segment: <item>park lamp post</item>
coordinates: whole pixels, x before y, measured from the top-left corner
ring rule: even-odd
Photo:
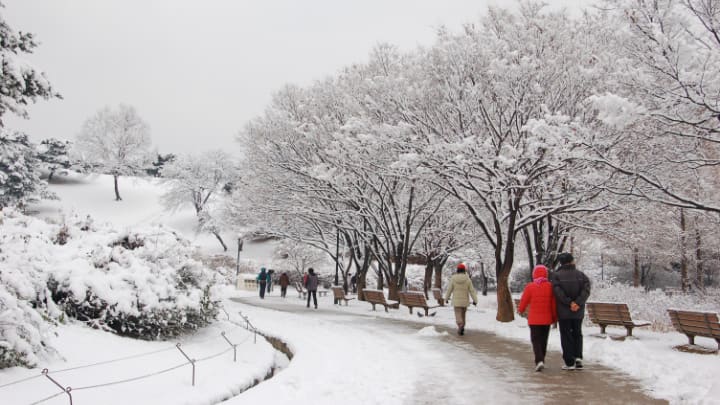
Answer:
[[[339,219],[337,220],[336,237],[336,255],[335,260],[336,264],[335,269],[335,275],[334,284],[335,286],[339,286],[339,256],[340,226],[341,220]],[[337,304],[339,303],[337,299],[334,299],[334,303]]]
[[[336,229],[336,255],[335,260],[336,264],[335,269],[335,277],[334,282],[335,286],[339,286],[339,230],[340,220],[337,221],[338,225]]]

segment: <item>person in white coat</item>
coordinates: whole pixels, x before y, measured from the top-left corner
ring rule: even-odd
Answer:
[[[466,312],[472,297],[472,304],[477,306],[477,294],[467,273],[465,263],[460,263],[457,267],[457,272],[451,277],[445,298],[448,302],[452,295],[452,305],[454,308],[457,326],[459,335],[464,335],[464,331],[466,322]]]

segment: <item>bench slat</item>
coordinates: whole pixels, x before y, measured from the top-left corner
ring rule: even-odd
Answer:
[[[675,315],[678,319],[682,320],[693,321],[704,321],[702,322],[708,321],[718,323],[718,318],[716,314],[697,313],[674,311],[669,310],[671,316]]]

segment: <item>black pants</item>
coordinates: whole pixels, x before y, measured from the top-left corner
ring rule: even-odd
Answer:
[[[310,300],[311,296],[312,296],[314,304],[314,307],[317,308],[317,292],[315,291],[308,291],[307,294],[307,306],[309,309],[310,305]]]
[[[260,298],[263,299],[264,299],[265,294],[266,284],[265,282],[259,282],[260,294]]]
[[[285,298],[287,290],[287,286],[281,286],[281,297],[284,298]]]
[[[583,344],[582,327],[582,319],[562,319],[558,321],[559,323],[559,328],[561,339],[561,344],[563,352],[563,357],[564,361],[567,366],[573,366],[575,363],[575,359],[582,359]]]
[[[535,360],[535,364],[540,362],[544,362],[547,346],[549,333],[550,329],[550,325],[530,325],[531,340],[533,348]]]

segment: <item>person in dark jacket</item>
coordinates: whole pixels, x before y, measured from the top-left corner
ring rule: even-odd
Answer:
[[[319,282],[317,276],[315,273],[313,268],[308,268],[308,276],[306,284],[307,294],[308,295],[307,300],[307,307],[310,308],[310,299],[312,295],[315,309],[317,309],[317,290]]]
[[[259,287],[259,292],[261,300],[262,299],[264,299],[267,280],[267,275],[266,270],[263,266],[261,270],[256,279],[258,283]]]
[[[272,286],[273,282],[272,278],[274,271],[275,270],[270,269],[268,270],[267,271],[267,291],[268,295],[271,291],[272,293]]]
[[[287,272],[283,272],[279,278],[279,283],[281,287],[281,297],[284,298],[286,297],[287,289],[288,286],[290,282]]]
[[[547,268],[543,265],[537,265],[533,270],[532,276],[534,280],[527,284],[522,294],[518,308],[518,313],[521,314],[529,307],[529,312],[527,318],[530,331],[535,360],[535,371],[542,371],[544,368],[544,362],[550,329],[550,325],[557,321],[556,302],[553,291],[553,287],[547,278],[548,274]]]
[[[587,276],[576,268],[573,256],[569,253],[561,253],[558,257],[560,267],[550,275],[550,279],[555,297],[564,363],[562,370],[573,370],[583,368],[583,347],[582,324],[584,316],[585,304],[590,294],[591,285]]]

